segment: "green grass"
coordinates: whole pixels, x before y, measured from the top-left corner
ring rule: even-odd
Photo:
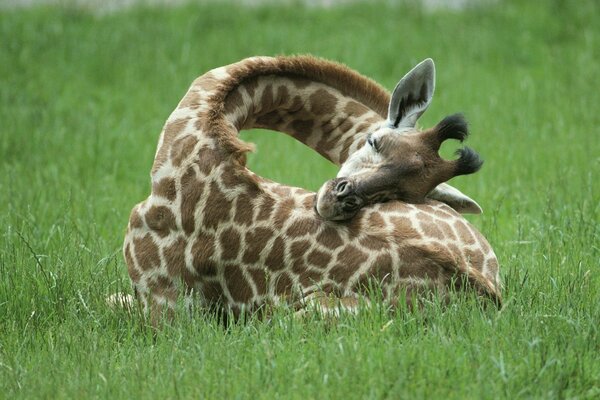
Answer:
[[[353,5],[330,9],[222,6],[140,9],[99,17],[72,9],[41,8],[0,12],[0,398],[406,398],[597,398],[600,394],[600,148],[598,78],[600,74],[600,9],[596,2],[553,1],[538,9],[530,2],[501,1],[496,5],[453,11],[426,12],[413,5],[404,7]],[[209,69],[253,55],[310,53],[340,61],[390,87],[410,68],[424,57],[434,57],[439,72],[434,102],[420,122],[429,127],[448,114],[463,110],[471,124],[470,144],[487,160],[481,172],[452,182],[481,203],[486,213],[470,218],[490,240],[501,260],[505,302],[503,311],[482,310],[472,298],[460,299],[446,311],[433,304],[418,313],[389,314],[377,309],[354,318],[344,316],[336,324],[315,317],[295,322],[284,310],[268,322],[255,320],[225,328],[209,316],[180,314],[175,325],[160,332],[155,340],[138,318],[105,308],[106,295],[130,288],[120,248],[130,208],[149,193],[149,172],[161,126],[195,77]],[[256,131],[244,135],[259,146],[249,163],[256,172],[282,182],[314,189],[335,174],[335,168],[283,135]]]

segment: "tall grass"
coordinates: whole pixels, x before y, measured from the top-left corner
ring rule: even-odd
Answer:
[[[357,4],[328,9],[296,7],[243,7],[232,4],[140,9],[100,17],[74,9],[38,8],[0,13],[0,397],[233,398],[594,398],[600,395],[599,270],[600,153],[597,80],[600,75],[600,9],[595,2],[546,2],[543,7],[531,2],[504,1],[459,11],[426,11],[417,5]],[[298,321],[283,310],[267,322],[255,319],[225,327],[209,315],[180,313],[176,324],[155,337],[141,326],[140,318],[105,308],[104,297],[129,286],[120,250],[129,210],[149,193],[149,172],[161,126],[195,77],[209,69],[252,55],[310,53],[342,62],[390,87],[421,58],[434,57],[438,71],[435,101],[420,122],[429,127],[453,112],[464,111],[471,124],[470,144],[487,160],[478,174],[455,179],[453,183],[480,202],[484,215],[470,218],[490,240],[501,260],[506,305],[500,312],[484,309],[469,296],[444,310],[432,303],[419,313],[389,313],[378,309],[331,323],[317,315]],[[335,168],[301,145],[273,132],[254,131],[243,134],[259,148],[249,161],[254,171],[282,182],[314,189],[335,174]]]

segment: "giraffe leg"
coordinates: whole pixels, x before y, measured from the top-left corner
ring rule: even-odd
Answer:
[[[159,329],[163,322],[172,323],[175,316],[175,310],[178,294],[177,287],[171,278],[162,276],[157,278],[150,278],[147,285],[136,285],[135,289],[138,294],[138,297],[143,308],[144,315],[149,316],[151,325],[154,329]]]
[[[357,314],[360,309],[370,305],[368,299],[363,297],[359,297],[355,295],[351,296],[343,296],[339,297],[332,294],[318,293],[305,300],[303,304],[299,310],[295,312],[295,316],[300,318],[306,316],[310,313],[316,312],[325,317],[339,317],[342,313]]]

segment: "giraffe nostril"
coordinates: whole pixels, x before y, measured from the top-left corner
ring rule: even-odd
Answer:
[[[342,198],[348,195],[351,190],[351,187],[348,180],[343,180],[339,182],[338,182],[336,186],[335,187],[335,191],[338,198]]]
[[[358,209],[361,205],[358,199],[353,196],[351,196],[343,200],[342,206],[342,210],[346,212],[354,211]]]

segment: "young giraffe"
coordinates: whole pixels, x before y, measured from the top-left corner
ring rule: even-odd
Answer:
[[[370,280],[376,280],[391,303],[404,290],[409,294],[434,289],[442,292],[465,277],[477,292],[500,301],[497,260],[487,240],[453,209],[435,200],[416,205],[393,201],[364,208],[349,222],[342,223],[326,220],[315,212],[315,194],[269,181],[254,174],[245,167],[245,153],[252,148],[237,137],[240,130],[257,127],[282,131],[311,147],[336,164],[340,164],[365,143],[367,134],[385,121],[389,94],[374,82],[338,64],[304,56],[300,57],[252,58],[210,71],[196,80],[166,123],[161,135],[151,174],[152,193],[132,210],[124,243],[124,255],[134,289],[155,326],[164,310],[171,319],[181,288],[189,299],[196,294],[202,304],[238,313],[253,310],[262,305],[287,302],[302,308],[309,299],[325,294],[337,297],[347,306],[355,305],[361,289]],[[475,207],[467,197],[456,190],[445,198],[456,206]]]

